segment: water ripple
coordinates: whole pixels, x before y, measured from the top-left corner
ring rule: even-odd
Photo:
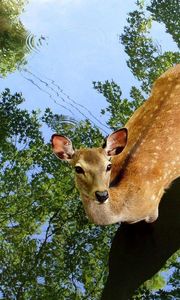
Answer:
[[[38,38],[34,35],[29,32],[26,38],[26,48],[30,51],[38,52],[39,54],[40,50],[40,49],[44,43],[45,40],[46,42],[46,38],[43,36],[41,36]]]

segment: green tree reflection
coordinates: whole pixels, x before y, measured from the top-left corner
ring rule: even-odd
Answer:
[[[0,118],[1,122],[0,137],[0,166],[1,170],[0,181],[1,198],[0,205],[0,299],[59,299],[87,299],[92,300],[99,299],[108,274],[108,256],[112,238],[118,226],[116,225],[101,227],[90,224],[85,215],[73,182],[73,171],[67,164],[58,162],[51,151],[50,145],[43,136],[42,131],[43,125],[50,131],[59,132],[72,138],[76,147],[97,146],[101,144],[103,137],[99,129],[92,126],[88,120],[81,122],[76,122],[67,116],[55,115],[48,107],[42,116],[38,111],[29,112],[19,107],[24,100],[20,93],[13,94],[7,89],[0,95]],[[128,14],[128,24],[120,38],[128,57],[127,63],[133,74],[141,83],[141,88],[132,87],[129,99],[123,99],[121,89],[114,81],[94,82],[94,88],[105,96],[108,106],[101,112],[104,114],[108,113],[108,124],[113,130],[124,125],[133,112],[145,99],[151,87],[153,81],[166,69],[175,63],[179,62],[179,53],[171,51],[160,53],[149,34],[152,22],[152,17],[147,17],[142,1],[138,1],[137,10]],[[19,64],[25,63],[25,56],[27,52],[25,45],[27,33],[22,24],[18,21],[18,17],[24,6],[24,1],[1,1],[2,7],[0,14],[0,72],[3,77],[9,72],[13,72]],[[141,287],[134,299],[167,299],[171,295],[178,298],[178,271],[179,265],[176,253],[168,262],[164,270],[172,268],[172,273],[167,280],[171,287],[168,291],[164,289],[165,277],[161,272]],[[8,2],[17,4],[13,10]],[[150,12],[154,5],[154,1],[151,1],[152,6],[147,7]],[[165,19],[161,10],[161,23]],[[164,1],[155,1],[160,5]]]
[[[19,16],[23,10],[24,7],[27,2],[26,0],[1,0],[0,3],[0,72],[1,76],[5,76],[9,73],[11,73],[16,70],[17,67],[26,63],[26,56],[30,51],[26,44],[26,40],[29,34],[23,25],[19,18]]]

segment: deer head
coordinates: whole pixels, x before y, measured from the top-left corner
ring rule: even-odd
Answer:
[[[59,159],[67,161],[74,167],[75,171],[75,180],[77,188],[80,192],[81,196],[84,201],[94,201],[99,204],[105,204],[109,199],[109,189],[111,170],[111,157],[116,155],[122,152],[125,147],[127,143],[127,137],[128,133],[126,128],[122,128],[109,135],[106,140],[103,146],[98,148],[91,148],[75,150],[73,148],[72,142],[66,137],[58,134],[54,134],[51,139],[52,143],[52,149],[55,154]]]

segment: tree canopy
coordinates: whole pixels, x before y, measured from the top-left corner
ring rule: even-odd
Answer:
[[[20,16],[24,9],[25,5],[29,0],[1,0],[0,3],[0,76],[3,77],[7,76],[9,72],[10,73],[14,72],[16,69],[25,65],[27,61],[27,56],[35,46],[35,38],[24,26],[20,19]],[[44,38],[41,36],[38,41],[39,45]]]
[[[158,0],[151,0],[151,2],[149,6],[147,6],[147,10],[151,13],[152,17],[152,19],[160,23],[164,24],[166,28],[166,32],[170,34],[177,45],[180,47],[180,22],[179,17],[180,5],[178,0],[173,0],[169,1],[165,0],[160,1]]]
[[[112,238],[119,225],[115,225],[103,227],[90,224],[86,217],[78,194],[74,185],[74,172],[69,165],[58,161],[52,153],[49,138],[44,132],[60,132],[72,139],[76,148],[98,146],[104,141],[101,131],[88,120],[78,122],[67,116],[54,114],[48,107],[44,112],[34,111],[30,112],[22,108],[23,96],[20,92],[13,94],[8,88],[0,95],[0,115],[1,123],[0,136],[1,140],[0,149],[0,165],[1,169],[0,182],[1,197],[0,206],[0,299],[77,299],[87,299],[92,300],[99,299],[108,274],[108,257]],[[147,8],[149,16],[142,1],[138,1],[136,10],[129,13],[126,25],[120,39],[128,56],[127,64],[133,74],[141,84],[140,88],[133,86],[130,91],[130,98],[123,98],[120,86],[113,81],[99,82],[93,82],[93,87],[107,99],[107,107],[102,110],[102,114],[108,114],[108,126],[113,130],[125,124],[134,111],[146,98],[155,79],[169,67],[180,60],[179,52],[168,51],[161,53],[150,34],[150,30],[154,19],[158,22],[164,22],[168,32],[178,45],[179,36],[177,24],[178,20],[171,14],[166,18],[167,10],[163,10],[164,2],[168,5],[173,1],[152,1]],[[7,1],[3,1],[3,14],[8,14],[8,18],[15,18],[14,25],[9,28],[9,23],[4,22],[0,30],[0,72],[3,76],[15,69],[24,56],[25,50],[24,43],[19,42],[22,36],[25,42],[26,32],[22,24],[16,21],[25,1],[19,1],[15,11],[11,12],[6,5]],[[141,287],[133,299],[169,299],[169,294],[178,298],[178,270],[179,266],[176,253],[168,262],[164,269],[172,268],[171,276],[163,276],[162,271]],[[167,280],[171,287],[168,291],[163,288]],[[21,55],[16,54],[18,43]],[[6,37],[10,37],[13,32],[12,38],[6,43]],[[178,5],[176,0],[171,11]],[[3,55],[7,49],[9,56]]]
[[[1,150],[1,213],[0,217],[1,227],[1,248],[0,252],[1,262],[1,273],[0,277],[2,294],[5,299],[21,298],[26,299],[66,299],[76,297],[80,300],[86,292],[91,295],[100,293],[104,279],[104,268],[103,261],[107,261],[110,238],[115,228],[102,228],[90,224],[86,218],[73,183],[73,173],[69,166],[65,164],[62,166],[51,152],[50,144],[45,142],[40,129],[45,124],[55,131],[59,131],[73,138],[75,145],[90,146],[99,144],[102,140],[102,135],[97,128],[93,128],[88,121],[81,122],[76,125],[64,123],[64,117],[55,115],[48,108],[40,118],[38,111],[29,112],[18,107],[23,101],[22,94],[11,95],[8,89],[1,94],[0,109],[0,115],[3,122]]]

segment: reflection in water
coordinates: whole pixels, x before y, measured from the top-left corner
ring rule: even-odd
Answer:
[[[0,76],[5,76],[9,73],[11,73],[21,66],[26,64],[26,55],[33,51],[37,51],[39,47],[41,47],[42,43],[45,38],[42,36],[38,39],[26,30],[19,18],[24,8],[26,1],[19,1],[1,0],[0,3]]]
[[[44,123],[51,129],[64,132],[79,144],[89,145],[93,142],[100,143],[101,135],[87,123],[81,124],[68,116],[55,115],[47,109],[41,120],[37,112],[28,113],[17,106],[22,103],[21,95],[11,95],[6,89],[0,103],[1,137],[1,146],[0,165],[1,169],[0,182],[1,193],[0,208],[0,299],[58,299],[98,299],[102,290],[106,269],[107,257],[112,237],[116,228],[112,226],[105,227],[91,226],[85,218],[81,203],[72,183],[71,170],[65,165],[60,167],[49,149],[49,145],[44,142],[40,129]],[[160,218],[153,225],[142,223],[130,225],[123,224],[118,231],[113,242],[110,258],[110,274],[103,295],[103,299],[126,299],[131,296],[139,285],[159,270],[164,264],[167,258],[177,249],[176,238],[179,228],[177,217],[179,204],[167,199],[173,200],[173,193],[178,193],[174,187],[165,195],[161,205]],[[37,38],[25,29],[19,18],[27,0],[0,0],[0,76],[5,76],[17,68],[25,66],[27,53],[38,51],[44,41],[44,37]],[[87,107],[70,98],[54,80],[37,75],[36,65],[34,73],[26,69],[22,71],[28,81],[49,96],[57,105],[64,106],[68,112],[90,120],[92,124],[98,124],[102,132],[106,133],[107,127],[89,111]],[[91,29],[92,23],[80,40],[86,44],[89,38],[86,33],[91,31],[92,40],[90,55],[94,55],[94,45],[101,47],[110,45],[112,41],[103,32],[99,34],[100,38],[95,40],[97,28]],[[72,43],[71,39],[67,39],[66,47],[71,49]],[[53,25],[53,31],[59,27]],[[76,33],[73,28],[71,36]],[[33,95],[29,89],[28,96]],[[19,92],[20,86],[15,86]]]
[[[173,253],[179,249],[180,245],[180,220],[179,216],[180,202],[180,179],[177,179],[171,187],[166,193],[163,198],[160,205],[160,214],[158,219],[155,223],[148,224],[144,222],[140,222],[132,225],[126,224],[122,224],[116,234],[111,247],[109,262],[109,276],[102,295],[102,300],[126,300],[130,298],[138,287],[155,274],[163,267],[166,261]]]
[[[41,38],[36,38],[33,34],[29,33],[27,34],[26,43],[26,47],[28,52],[35,51],[35,52],[39,52],[39,48],[42,46],[43,42],[45,39],[45,37],[43,36],[39,37]]]
[[[62,107],[75,117],[75,115],[78,120],[78,113],[80,119],[84,118],[90,121],[92,125],[94,125],[98,127],[103,132],[107,135],[108,134],[107,129],[109,130],[109,127],[106,125],[99,119],[84,105],[79,103],[71,97],[66,93],[64,91],[55,81],[49,78],[45,77],[41,77],[35,74],[31,71],[26,68],[22,68],[21,73],[22,77],[28,81],[44,93],[46,93],[53,102]],[[27,75],[28,76],[23,75],[24,71]],[[61,104],[63,101],[65,105]]]
[[[14,1],[6,1],[2,0],[0,4],[0,74],[6,77],[7,73],[15,71],[18,65],[25,63],[25,56],[29,51],[26,46],[27,32],[23,25],[19,20],[19,16],[23,9],[24,5],[24,1],[21,2],[21,4]]]

